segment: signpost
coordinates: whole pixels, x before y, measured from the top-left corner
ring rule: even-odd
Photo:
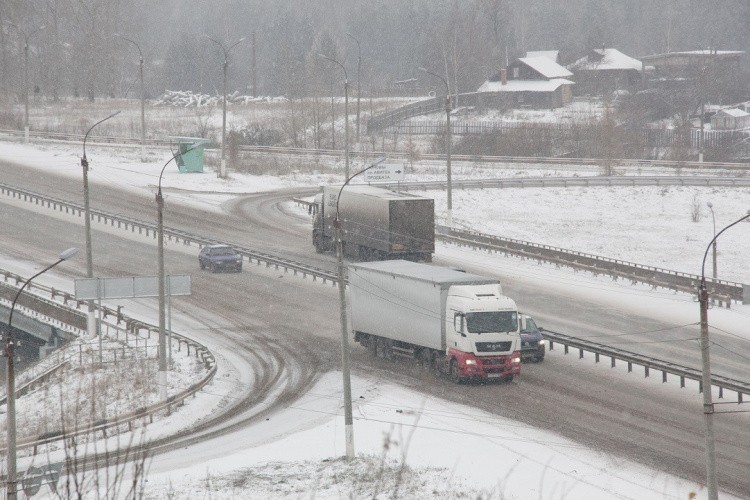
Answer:
[[[75,280],[75,299],[80,300],[92,300],[97,299],[99,303],[99,314],[101,323],[101,299],[159,297],[158,276],[133,276],[120,278],[87,278]],[[170,302],[169,315],[169,352],[171,361],[171,296],[191,295],[191,275],[167,275],[165,282],[166,294]],[[100,365],[102,361],[102,337],[100,333],[99,337],[100,351]]]
[[[405,176],[404,167],[400,165],[386,164],[380,163],[364,171],[363,175],[365,182],[369,183],[384,182],[400,182],[404,180]]]

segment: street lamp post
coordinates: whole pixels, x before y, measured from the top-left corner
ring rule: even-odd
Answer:
[[[348,78],[346,70],[343,64],[337,60],[320,53],[319,56],[340,66],[344,73],[345,79],[344,83],[345,97],[345,175],[345,179],[349,179],[349,129],[348,106]]]
[[[88,162],[86,154],[86,141],[89,134],[96,126],[120,113],[120,111],[118,111],[97,122],[89,128],[84,137],[83,146],[83,155],[80,162],[82,167],[83,173],[84,206],[85,228],[86,262],[86,272],[87,278],[93,278],[93,263],[91,233],[91,221],[89,197],[88,174]],[[94,323],[94,307],[93,300],[88,300],[88,307],[87,329],[90,336],[93,336],[95,330]]]
[[[382,162],[386,158],[380,158],[366,168],[347,178],[339,191],[336,202],[336,213],[334,223],[336,238],[336,249],[339,299],[342,353],[342,365],[345,423],[346,455],[348,460],[354,458],[353,427],[350,370],[350,356],[348,338],[348,323],[347,319],[345,290],[346,284],[345,272],[343,260],[342,228],[339,210],[339,204],[342,191],[352,179]]]
[[[712,275],[713,279],[717,279],[717,242],[714,238],[713,244],[713,267],[712,271],[713,271]],[[715,238],[716,235],[716,223],[715,214],[713,210],[713,206],[711,202],[707,202],[707,205],[711,211],[713,223],[713,232]]]
[[[23,91],[24,97],[24,125],[25,141],[28,142],[29,138],[29,115],[28,80],[29,50],[29,40],[33,35],[42,30],[45,29],[46,25],[40,26],[27,34],[19,27],[15,23],[7,22],[8,25],[14,27],[24,39],[24,81],[23,85],[24,89]]]
[[[445,103],[447,135],[446,146],[447,189],[447,225],[451,228],[453,224],[452,215],[452,186],[451,157],[452,135],[450,117],[452,109],[452,102],[451,100],[449,86],[445,78],[422,67],[419,67],[420,70],[428,74],[438,78],[444,83],[446,90],[446,99]]]
[[[361,48],[360,41],[351,34],[347,32],[346,34],[356,42],[358,48],[357,69],[357,98],[356,113],[357,117],[356,126],[356,140],[358,144],[360,141],[360,112],[361,90]]]
[[[158,189],[156,194],[157,214],[158,240],[158,283],[159,305],[159,346],[158,350],[159,362],[158,360],[159,368],[158,381],[160,389],[160,396],[161,400],[166,400],[167,396],[167,360],[166,356],[165,313],[165,285],[164,252],[163,215],[164,200],[163,200],[161,183],[163,174],[168,164],[182,154],[182,152],[178,152],[171,157],[164,165],[161,170],[158,180]]]
[[[716,473],[716,458],[713,422],[714,407],[712,400],[712,388],[710,366],[708,320],[708,294],[705,277],[705,262],[709,250],[716,240],[724,231],[746,219],[750,218],[750,210],[746,215],[727,226],[717,233],[706,248],[702,261],[699,294],[702,362],[702,385],[706,448],[706,467],[707,475],[706,482],[709,500],[718,500],[718,487]]]
[[[23,291],[34,279],[62,262],[71,258],[78,252],[78,248],[69,248],[60,254],[57,261],[35,274],[24,283],[15,295],[9,314],[5,343],[5,354],[7,358],[6,368],[7,372],[6,380],[7,438],[8,455],[7,460],[6,499],[11,500],[17,499],[17,472],[16,425],[15,396],[15,379],[14,366],[15,346],[12,333],[12,320],[15,307],[19,297]]]
[[[218,45],[222,50],[224,55],[223,70],[223,89],[222,112],[222,133],[221,160],[219,178],[226,178],[226,173],[225,149],[226,135],[226,108],[227,86],[228,59],[230,50],[245,40],[245,37],[240,39],[227,48],[219,41],[207,35],[203,35],[207,38]]]
[[[121,35],[118,34],[114,35],[134,45],[137,49],[139,53],[139,69],[140,89],[141,111],[141,161],[146,163],[145,148],[146,136],[145,113],[145,94],[144,71],[144,60],[142,52],[138,44],[134,41]]]

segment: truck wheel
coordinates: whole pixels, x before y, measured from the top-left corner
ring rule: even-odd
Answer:
[[[507,383],[509,383],[513,381],[514,377],[513,375],[507,375],[503,380]]]
[[[461,384],[464,380],[459,374],[459,369],[458,364],[456,360],[452,360],[450,364],[450,377],[453,382],[457,384]]]
[[[376,357],[384,359],[386,358],[386,349],[385,340],[379,337],[378,336],[375,340],[375,351]]]
[[[424,371],[432,371],[433,367],[433,362],[431,352],[427,349],[422,349],[420,352],[420,365]]]
[[[371,336],[367,339],[368,345],[367,343],[367,348],[373,357],[377,357],[378,356],[377,351],[377,338],[372,336]]]

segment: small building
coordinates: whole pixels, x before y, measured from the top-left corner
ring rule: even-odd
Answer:
[[[737,108],[731,108],[729,109],[723,109],[718,111],[712,116],[711,121],[712,128],[716,130],[738,130],[750,128],[750,113]]]
[[[675,52],[645,56],[640,59],[649,69],[646,74],[647,85],[654,88],[659,88],[669,92],[694,90],[699,87],[705,89],[705,98],[719,102],[734,102],[746,98],[742,82],[742,61],[745,51],[708,49],[702,50]]]
[[[567,79],[572,73],[548,57],[542,56],[519,58],[509,65],[507,69],[502,69],[499,74],[484,83],[478,90],[480,104],[485,107],[502,109],[515,108],[550,109],[564,106],[572,101],[572,92],[571,88],[574,82]]]
[[[603,48],[594,50],[566,67],[574,73],[576,83],[575,94],[580,95],[590,94],[595,95],[604,95],[619,90],[626,90],[632,92],[639,90],[642,84],[643,63],[639,60],[626,55],[614,48]]]

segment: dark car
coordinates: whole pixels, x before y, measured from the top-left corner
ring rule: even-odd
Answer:
[[[225,245],[209,245],[203,247],[200,251],[198,257],[200,269],[204,269],[208,268],[211,272],[226,270],[241,272],[242,268],[242,256],[236,250],[229,246]]]
[[[531,317],[525,314],[519,314],[520,331],[521,341],[521,355],[522,361],[531,360],[535,362],[540,362],[545,358],[546,346],[545,341],[541,332]]]

